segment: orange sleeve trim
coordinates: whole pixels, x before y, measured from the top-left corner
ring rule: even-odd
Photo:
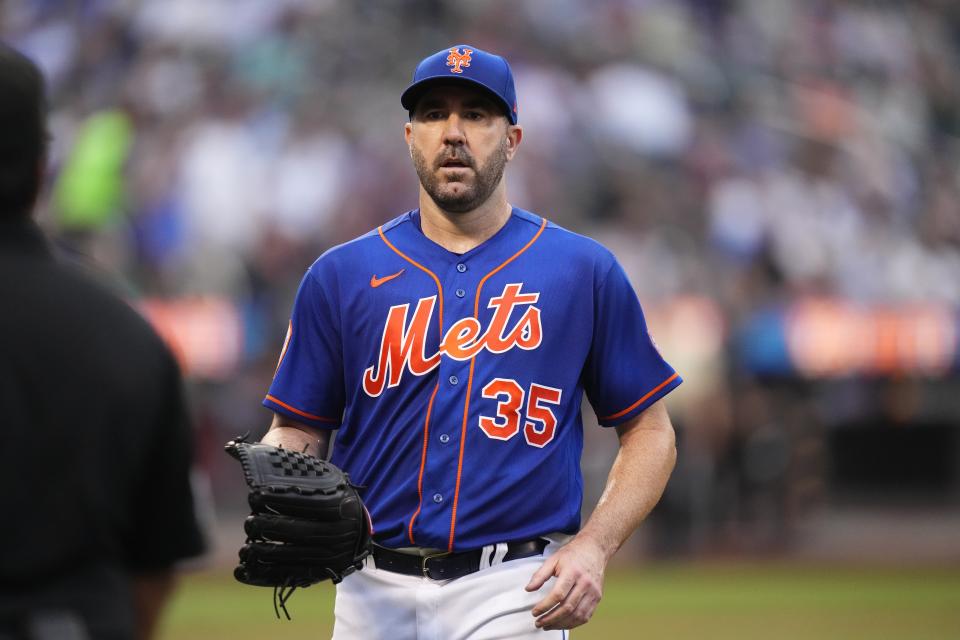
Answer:
[[[599,418],[599,420],[610,420],[618,418],[625,415],[639,406],[678,377],[679,373],[675,373],[657,386],[634,403],[621,411],[611,415]]]
[[[410,520],[408,528],[408,536],[411,544],[415,544],[413,532],[414,523],[422,508],[423,497],[422,488],[422,482],[424,473],[429,433],[430,418],[434,401],[440,385],[438,381],[435,387],[428,403],[423,433],[423,443],[420,468],[417,487],[419,500],[417,508]]]
[[[443,337],[443,295],[441,283],[436,275],[429,269],[415,261],[395,247],[386,237],[381,226],[377,230],[380,237],[385,244],[402,258],[411,264],[428,274],[435,282],[438,292],[439,309],[438,314],[440,334],[441,341]]]
[[[461,437],[454,500],[452,511],[448,547],[448,551],[452,552],[455,538],[455,528],[462,473],[466,436],[467,424],[475,361],[476,356],[471,357],[461,430]],[[534,236],[517,252],[483,277],[478,284],[475,300],[475,307],[474,318],[478,319],[480,295],[484,283],[492,276],[504,268],[526,251],[529,247],[533,245],[541,235],[547,224],[547,220],[543,218],[540,227]]]
[[[339,424],[339,420],[316,415],[302,411],[280,400],[273,396],[268,394],[266,399],[300,416],[313,420],[335,424]]]

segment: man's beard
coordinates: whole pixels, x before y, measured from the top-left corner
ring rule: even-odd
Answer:
[[[428,165],[427,160],[418,149],[412,147],[412,159],[422,186],[434,202],[442,209],[449,212],[460,213],[471,211],[482,205],[490,196],[502,179],[507,160],[506,153],[506,141],[505,138],[492,154],[484,167],[477,167],[474,159],[460,147],[455,147],[438,156],[432,167]],[[438,173],[442,163],[455,158],[474,171],[474,183],[461,183],[464,189],[457,194],[442,190],[447,181]]]

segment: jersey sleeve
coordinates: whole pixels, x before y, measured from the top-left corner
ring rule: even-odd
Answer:
[[[615,426],[631,419],[678,386],[683,380],[663,358],[650,337],[642,309],[636,294],[620,264],[615,261],[598,284],[594,299],[594,319],[592,343],[584,373],[584,388],[602,426]]]
[[[287,334],[273,381],[262,405],[295,421],[321,428],[337,428],[340,424],[344,402],[344,395],[341,336],[336,291],[336,280],[332,269],[323,267],[321,259],[308,270],[300,285],[294,304]]]

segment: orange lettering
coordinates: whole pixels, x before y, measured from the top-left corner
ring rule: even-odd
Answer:
[[[531,350],[536,348],[541,344],[542,336],[540,317],[540,310],[535,307],[530,307],[526,311],[519,322],[506,339],[506,343],[513,344],[525,350]]]
[[[461,67],[469,67],[473,50],[466,48],[463,53],[460,53],[459,48],[451,48],[445,64],[453,68],[449,70],[453,73],[462,74],[463,72]]]
[[[436,296],[420,299],[415,310],[409,329],[405,330],[409,304],[390,307],[381,342],[379,360],[376,366],[369,367],[365,371],[363,381],[363,389],[371,398],[381,395],[385,385],[393,388],[399,384],[404,368],[409,368],[414,375],[422,376],[440,364],[440,353],[435,354],[429,358],[425,357],[424,349],[428,325],[436,300]]]
[[[471,317],[458,320],[448,331],[440,348],[441,352],[457,360],[466,360],[477,354],[485,346],[483,341],[475,341],[481,330],[479,321]]]
[[[530,350],[539,347],[542,341],[541,309],[531,306],[539,299],[539,293],[521,293],[522,283],[505,284],[502,294],[491,298],[487,306],[495,311],[486,332],[481,335],[482,328],[478,319],[473,317],[462,318],[452,325],[443,337],[438,351],[427,358],[424,350],[429,324],[437,297],[421,298],[418,302],[408,328],[407,319],[410,304],[397,305],[390,308],[383,331],[377,363],[365,370],[362,383],[364,391],[371,397],[378,397],[384,389],[399,385],[405,368],[418,377],[424,375],[438,366],[443,355],[460,361],[472,358],[485,348],[493,354],[503,353],[515,347]],[[515,325],[508,332],[507,324],[514,309],[519,305],[529,305]]]
[[[503,334],[512,311],[515,306],[522,304],[534,304],[539,298],[539,293],[519,294],[523,284],[510,283],[506,285],[501,295],[492,297],[488,303],[488,308],[496,309],[487,332],[481,340],[485,342],[488,350],[494,353],[502,353],[517,345],[509,337],[505,338]],[[539,325],[539,312],[536,319]]]

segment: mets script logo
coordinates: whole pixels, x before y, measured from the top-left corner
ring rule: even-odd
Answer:
[[[461,55],[459,48],[451,48],[446,63],[447,66],[451,67],[451,73],[463,73],[461,66],[462,67],[469,67],[470,65],[472,50],[470,49],[465,49]]]
[[[503,353],[515,347],[526,350],[536,349],[542,342],[541,309],[532,305],[538,301],[539,293],[521,293],[522,284],[506,284],[501,295],[490,298],[487,307],[494,310],[492,320],[484,333],[478,320],[472,317],[462,318],[452,325],[443,337],[438,352],[428,356],[425,352],[425,342],[437,297],[433,296],[419,299],[409,324],[407,320],[410,303],[390,307],[385,324],[377,362],[365,370],[363,378],[363,390],[371,397],[378,397],[384,389],[398,386],[405,369],[415,376],[423,376],[440,365],[442,355],[461,361],[470,359],[484,349],[495,354]],[[514,309],[522,305],[529,305],[515,324],[508,328],[507,324]]]

